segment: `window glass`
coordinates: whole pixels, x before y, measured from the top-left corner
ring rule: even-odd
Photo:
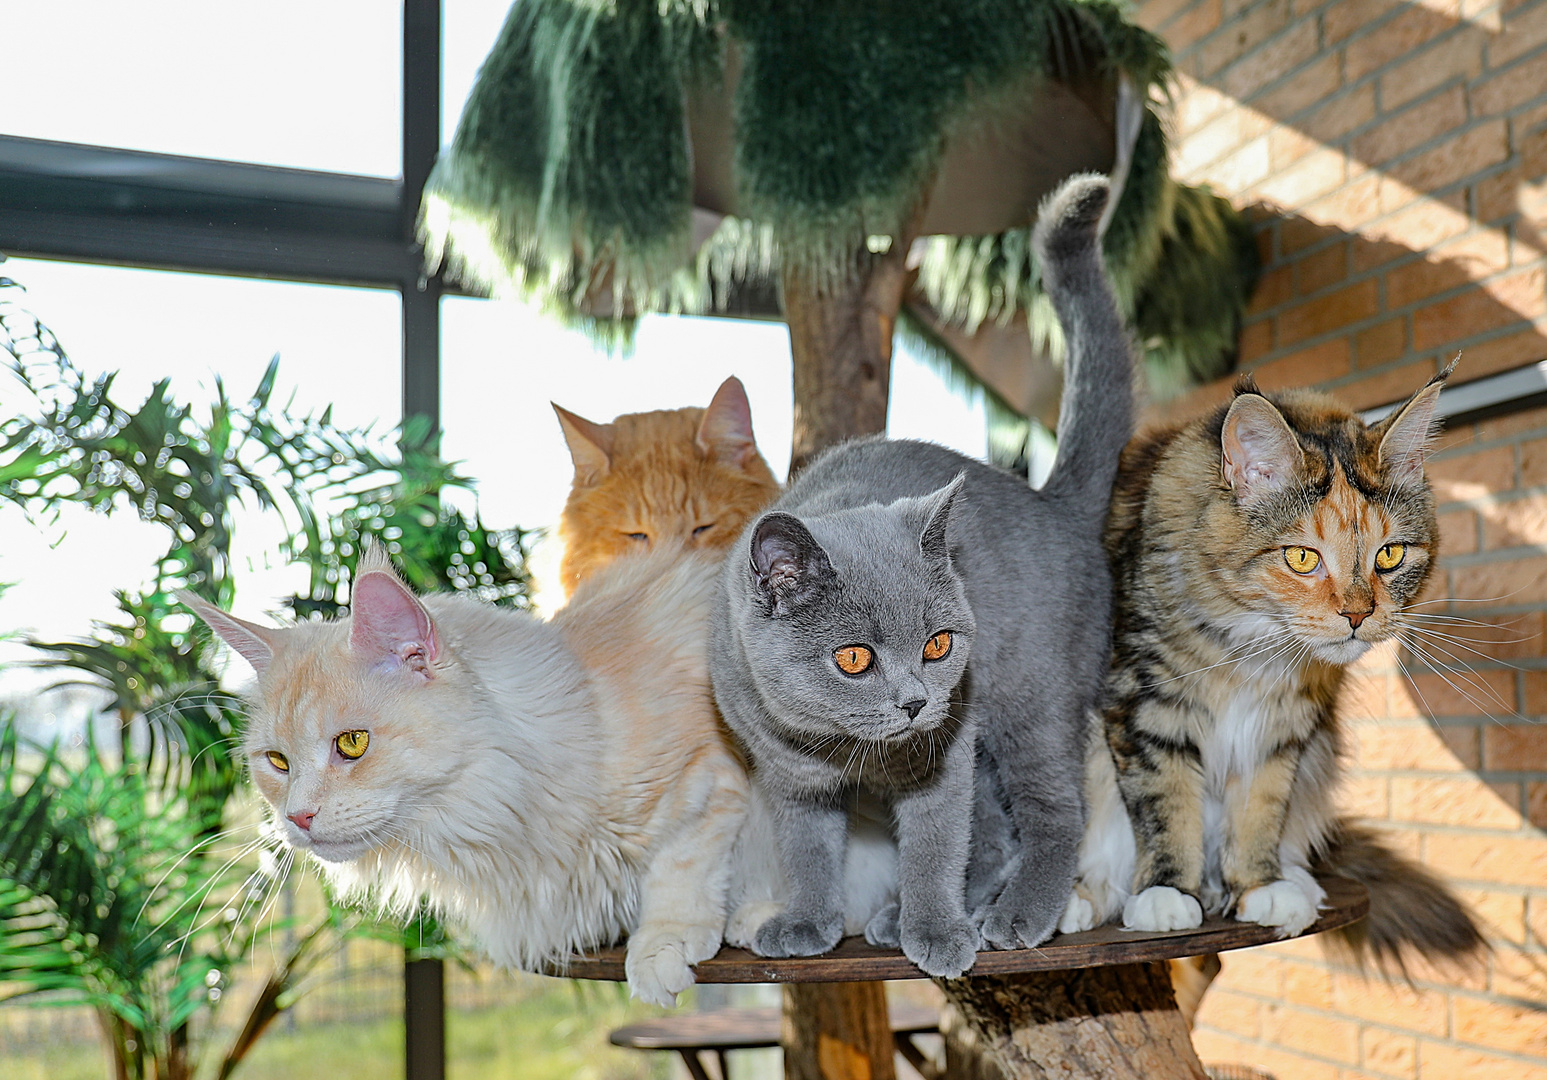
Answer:
[[[0,0],[0,20],[7,48],[0,70],[0,134],[329,171],[396,177],[401,169],[401,0],[272,0],[256,5],[210,3],[205,0],[132,0],[110,4],[101,0]]]
[[[442,25],[442,142],[449,144],[478,70],[494,43],[511,4],[509,0],[444,0]]]
[[[252,394],[272,357],[281,356],[273,401],[293,400],[297,412],[334,407],[334,421],[354,427],[375,423],[390,431],[400,416],[400,299],[392,292],[12,259],[0,264],[0,273],[27,287],[26,307],[55,333],[74,364],[90,375],[119,371],[111,393],[123,406],[137,407],[157,380],[170,377],[172,396],[200,411],[209,408],[217,375],[231,400],[242,403]],[[93,620],[113,613],[113,590],[141,586],[166,544],[164,531],[123,511],[106,516],[71,507],[57,520],[30,523],[14,506],[0,503],[0,582],[15,583],[0,596],[0,631],[23,631],[51,641],[88,634]],[[305,585],[305,571],[283,566],[276,549],[282,532],[269,517],[253,511],[238,516],[233,554],[239,596],[249,616]],[[14,667],[0,672],[0,694],[55,681],[52,673]],[[0,369],[0,408],[9,408],[18,384]],[[0,641],[0,660],[17,660],[32,655],[17,644]]]

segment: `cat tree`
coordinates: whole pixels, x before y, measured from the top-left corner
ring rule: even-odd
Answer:
[[[1221,374],[1233,364],[1237,330],[1258,265],[1249,227],[1223,198],[1170,180],[1159,110],[1171,73],[1162,41],[1125,21],[1113,0],[522,0],[514,6],[468,100],[452,146],[439,160],[427,188],[420,224],[429,257],[468,287],[521,298],[611,341],[626,341],[634,318],[649,311],[783,316],[791,332],[795,408],[792,470],[830,444],[885,429],[893,335],[906,328],[928,355],[984,390],[1000,427],[1055,399],[1061,337],[1029,250],[1038,201],[1071,172],[1097,170],[1114,180],[1103,248],[1121,308],[1146,350],[1152,393]],[[854,972],[787,984],[789,1076],[892,1074],[881,976]],[[871,1071],[818,1072],[819,1046],[848,1047]],[[991,998],[972,995],[961,1006],[988,1033]]]

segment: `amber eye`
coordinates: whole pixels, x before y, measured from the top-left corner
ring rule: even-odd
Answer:
[[[633,541],[641,543],[648,543],[649,539],[648,533],[642,532],[632,532],[624,534],[627,538]]]
[[[851,675],[858,675],[863,673],[871,667],[873,660],[873,653],[868,647],[861,645],[849,645],[835,651],[834,656],[835,661],[842,671]]]
[[[1384,572],[1396,569],[1404,561],[1406,544],[1400,543],[1391,543],[1383,546],[1376,554],[1375,563],[1377,569]]]
[[[947,656],[952,649],[953,637],[950,631],[941,631],[932,636],[926,644],[923,651],[923,657],[925,661],[937,661]]]
[[[1319,565],[1321,561],[1321,555],[1316,550],[1301,546],[1291,546],[1284,548],[1284,557],[1289,568],[1299,574],[1308,574],[1314,571]]]
[[[342,733],[335,739],[335,745],[340,755],[348,759],[358,759],[364,755],[369,745],[369,732],[364,730],[355,730]]]
[[[275,751],[267,751],[266,757],[270,764],[276,769],[281,772],[289,772],[288,760],[283,754]]]

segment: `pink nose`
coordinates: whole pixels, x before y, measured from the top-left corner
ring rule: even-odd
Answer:
[[[1364,620],[1373,613],[1373,608],[1365,611],[1347,612],[1340,612],[1348,621],[1353,629],[1357,630]]]
[[[304,811],[288,814],[289,819],[304,831],[309,831],[312,823],[316,815],[315,811],[310,812]]]

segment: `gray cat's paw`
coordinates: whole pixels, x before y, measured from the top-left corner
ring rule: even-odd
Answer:
[[[1054,909],[1044,904],[1017,902],[1007,889],[988,909],[981,923],[981,938],[986,947],[997,949],[1018,949],[1035,947],[1052,936],[1066,903]]]
[[[901,946],[905,956],[927,974],[935,977],[954,978],[959,977],[970,969],[976,960],[979,941],[979,935],[972,921],[966,918],[959,918],[940,925],[923,928],[910,927],[901,931]]]
[[[880,947],[896,948],[900,946],[901,940],[899,923],[900,907],[898,902],[894,901],[887,904],[874,914],[866,925],[864,935],[867,942]]]
[[[772,917],[759,928],[755,936],[753,951],[760,955],[770,957],[813,956],[832,950],[842,936],[843,922],[841,914],[820,921],[795,917],[786,912]]]

